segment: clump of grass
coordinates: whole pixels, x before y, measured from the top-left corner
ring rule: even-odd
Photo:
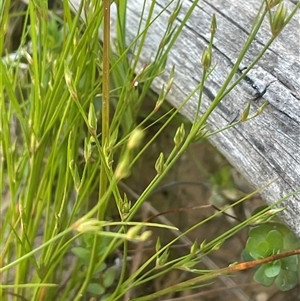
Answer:
[[[250,35],[224,85],[206,112],[189,125],[181,124],[174,135],[172,151],[168,154],[160,153],[155,165],[156,175],[133,204],[119,188],[119,182],[130,174],[131,169],[180,109],[174,109],[159,117],[163,122],[161,127],[150,141],[142,141],[147,127],[156,123],[156,115],[171,89],[174,78],[174,68],[170,74],[168,81],[161,91],[151,113],[140,121],[140,110],[154,78],[162,73],[170,50],[185,23],[198,1],[194,2],[180,26],[176,28],[173,23],[181,7],[180,1],[175,6],[173,14],[157,52],[154,62],[135,75],[135,70],[148,28],[152,23],[154,0],[145,25],[132,45],[127,46],[124,39],[126,31],[126,1],[116,1],[119,15],[117,47],[114,54],[110,45],[109,26],[110,20],[109,11],[110,1],[82,1],[76,15],[72,14],[68,1],[62,1],[63,17],[58,16],[48,9],[46,1],[30,1],[27,9],[23,12],[26,25],[23,29],[19,47],[14,54],[8,53],[3,38],[0,42],[1,53],[7,53],[7,57],[1,59],[0,103],[1,117],[1,190],[7,192],[2,196],[1,241],[1,292],[3,300],[78,300],[96,297],[102,300],[118,300],[131,289],[178,268],[189,270],[192,266],[201,261],[204,255],[220,247],[223,242],[242,228],[266,213],[268,208],[210,242],[195,243],[187,255],[168,261],[169,248],[181,237],[207,221],[222,213],[221,211],[198,223],[165,246],[156,243],[156,252],[131,275],[127,275],[128,241],[148,241],[151,227],[175,228],[169,225],[132,221],[142,205],[190,144],[212,134],[206,131],[205,126],[208,117],[221,100],[234,88],[238,81],[230,84],[242,59],[254,38],[264,18],[271,10],[262,6]],[[202,57],[203,75],[199,84],[183,104],[195,93],[199,91],[199,113],[205,80],[213,70],[211,65],[212,47],[217,21],[212,17],[211,40]],[[242,76],[247,74],[295,12],[286,17],[284,8],[280,7],[274,18],[270,14],[273,35],[269,42]],[[234,270],[228,269],[219,273],[214,271],[186,282],[178,283],[175,289],[180,290],[194,288],[206,280]],[[5,1],[1,7],[1,32],[6,32],[10,17],[11,1]],[[108,267],[107,260],[116,249],[122,249],[123,259],[119,264]],[[107,220],[108,204],[113,204],[118,213],[118,219],[114,221]],[[151,300],[175,288],[169,288],[134,300]],[[249,120],[247,107],[238,123]],[[98,29],[103,26],[103,44],[98,40]],[[135,58],[128,59],[129,50],[136,53]]]

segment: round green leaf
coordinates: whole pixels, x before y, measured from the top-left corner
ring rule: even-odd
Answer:
[[[81,259],[86,266],[88,266],[90,261],[91,255],[91,250],[83,247],[74,247],[73,249],[72,247],[72,252],[79,258]]]
[[[285,251],[286,250],[292,250],[300,248],[300,240],[296,237],[294,233],[290,231],[290,232],[283,237],[283,242]]]
[[[257,246],[256,252],[257,250],[257,252],[260,256],[260,258],[264,258],[272,254],[272,247],[267,241],[264,241],[260,242]]]
[[[285,225],[279,222],[275,222],[274,224],[273,222],[273,229],[279,231],[282,235],[283,237],[288,234],[291,233],[291,230]]]
[[[257,282],[265,286],[271,286],[274,282],[276,277],[272,277],[270,278],[265,275],[265,265],[263,265],[259,267],[255,273],[253,279]]]
[[[90,258],[91,254],[91,251],[89,249],[82,247],[74,247],[73,246],[72,251],[75,255],[81,259],[85,259]]]
[[[242,250],[241,256],[244,262],[245,261],[252,261],[254,259],[246,250],[245,248],[244,250]]]
[[[94,274],[101,272],[105,270],[107,266],[107,264],[103,262],[95,271],[94,269]]]
[[[275,277],[280,273],[281,269],[281,262],[280,260],[276,260],[276,261],[269,263],[265,264],[265,270],[264,268],[265,274],[268,278]]]
[[[95,237],[95,235],[90,233],[84,233],[82,236],[85,243],[87,247],[91,247],[93,244]]]
[[[259,243],[259,241],[251,237],[249,237],[247,241],[246,247],[245,249],[246,251],[253,259],[257,259],[261,258],[261,254],[257,251],[257,247]]]
[[[273,226],[271,224],[267,223],[266,223],[253,228],[249,231],[249,236],[256,239],[256,240],[261,241],[265,241],[267,235],[272,229],[273,231]]]
[[[252,258],[257,258],[250,253],[254,251],[255,251],[257,246],[259,242],[259,241],[253,238],[254,237],[249,237],[246,244],[246,249],[245,247],[246,252],[252,256]]]
[[[87,288],[87,291],[95,295],[101,295],[105,292],[105,288],[103,287],[98,283],[90,283]]]
[[[111,298],[111,294],[105,294],[103,295],[102,295],[100,300],[98,301],[107,301],[109,298],[110,296]]]
[[[272,230],[267,234],[266,239],[266,241],[270,244],[273,250],[272,254],[273,253],[274,254],[279,252],[282,251],[283,247],[283,238],[281,233],[276,230]]]
[[[113,267],[108,268],[105,272],[103,276],[103,283],[106,288],[110,287],[114,282],[116,278],[116,267],[112,266]]]
[[[285,291],[289,290],[293,288],[297,285],[299,281],[299,277],[297,272],[283,270],[282,269],[280,273],[277,277],[275,281],[275,282],[277,286],[280,290]]]
[[[260,259],[268,256],[271,255],[271,248],[268,242],[264,241],[259,242],[261,241],[254,239],[256,238],[249,237],[247,241],[246,247],[245,249],[247,253],[249,253],[252,258],[256,259]]]
[[[291,255],[293,256],[286,257],[282,259],[281,258],[282,265],[281,269],[288,271],[294,271],[294,272],[298,271],[299,267],[298,266],[298,255]]]

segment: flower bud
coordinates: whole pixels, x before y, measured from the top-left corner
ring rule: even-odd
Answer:
[[[101,224],[97,219],[91,218],[92,219],[84,220],[78,220],[78,221],[74,223],[72,227],[79,232],[95,232],[100,230],[101,228]]]
[[[196,239],[192,246],[191,246],[190,250],[190,254],[194,255],[199,251],[197,239]]]
[[[168,23],[168,24],[172,25],[171,24],[174,22],[178,15],[182,7],[182,3],[178,2],[176,6],[176,7],[172,13],[169,18]]]
[[[173,36],[174,33],[176,28],[175,28],[169,32],[162,40],[159,45],[159,49],[161,49],[165,47],[170,41]]]
[[[152,233],[152,231],[148,230],[146,231],[145,231],[140,235],[139,240],[140,241],[145,241],[151,237]]]
[[[135,129],[134,129],[130,135],[127,146],[129,150],[131,150],[137,147],[140,143],[144,135],[144,131],[138,128],[137,128]]]
[[[271,23],[271,27],[272,35],[275,37],[279,34],[284,27],[287,14],[287,8],[281,3],[278,7],[272,19]]]
[[[202,243],[200,245],[200,249],[202,252],[205,246],[206,248],[206,239],[204,239]]]
[[[69,166],[73,180],[75,185],[75,189],[76,189],[78,193],[78,189],[79,190],[81,186],[81,182],[78,170],[78,168],[73,159],[69,162]]]
[[[266,10],[268,10],[274,7],[283,1],[281,0],[267,0],[267,3]]]
[[[178,147],[182,142],[185,136],[185,132],[184,125],[183,122],[179,128],[178,128],[174,137],[174,142],[176,147]]]
[[[161,152],[155,164],[155,170],[157,171],[158,175],[162,174],[165,168],[164,163],[164,154]]]
[[[206,48],[203,53],[201,62],[202,62],[203,69],[205,70],[205,71],[209,69],[211,65],[211,52],[209,48]]]
[[[121,179],[125,178],[130,175],[130,171],[129,164],[127,156],[126,158],[123,158],[121,162],[118,164],[116,169],[115,174],[116,179],[120,180]]]
[[[167,89],[166,87],[167,92],[167,94],[170,90],[173,84],[175,71],[175,65],[174,65],[171,70],[169,78],[167,85]]]
[[[210,30],[212,35],[214,35],[217,29],[217,22],[215,14],[213,14],[211,24]]]
[[[164,266],[168,259],[170,251],[169,253],[169,249],[166,249],[161,256],[158,257],[156,261],[156,265],[157,267],[161,267]]]
[[[262,106],[257,109],[256,115],[259,115],[264,111],[265,107],[270,103],[266,101],[267,102],[264,102]]]
[[[165,90],[165,86],[163,85],[159,95],[158,100],[157,100],[154,108],[154,112],[158,111],[158,110],[161,106],[165,99],[166,95]]]
[[[97,134],[97,119],[94,106],[93,103],[90,103],[90,105],[88,115],[88,122],[89,128],[91,135],[95,137]]]
[[[219,250],[219,248],[223,245],[224,241],[225,240],[221,240],[219,241],[212,247],[212,251]]]
[[[249,115],[251,105],[250,101],[247,106],[244,110],[240,119],[241,122],[246,121]]]
[[[66,85],[72,98],[76,101],[78,101],[77,93],[76,88],[72,80],[72,73],[67,64],[65,64],[64,74],[65,78]]]
[[[132,227],[127,231],[126,235],[126,239],[131,240],[133,240],[138,239],[139,235],[138,235],[142,227],[142,225],[137,225]]]
[[[85,161],[87,164],[90,160],[92,152],[92,145],[90,139],[87,138],[87,136],[84,140],[84,155]]]
[[[156,243],[156,246],[155,249],[157,253],[161,248],[160,238],[158,236]]]
[[[131,206],[131,202],[128,199],[126,194],[124,194],[124,198],[121,204],[121,210],[122,220],[126,219],[126,218],[128,215],[130,211]]]

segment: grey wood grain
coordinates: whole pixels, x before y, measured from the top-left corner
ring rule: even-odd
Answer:
[[[299,9],[295,16],[259,62],[242,82],[226,97],[209,118],[208,129],[215,130],[226,126],[241,114],[248,103],[272,81],[263,97],[252,102],[252,113],[266,101],[269,103],[262,115],[220,133],[210,138],[211,143],[257,188],[276,180],[261,192],[267,203],[271,204],[291,193],[297,191],[300,186],[300,54],[300,15]],[[208,44],[210,36],[209,31],[212,13],[216,13],[218,28],[213,47],[213,63],[218,65],[207,82],[201,112],[206,109],[217,93],[238,56],[240,50],[246,39],[260,5],[260,0],[239,1],[233,0],[211,0],[199,2],[168,57],[167,71],[175,64],[176,68],[175,82],[167,100],[177,108],[201,79],[201,53]],[[172,5],[154,22],[149,31],[138,68],[152,61],[162,37],[172,10]],[[281,217],[300,239],[300,196],[297,192],[284,203],[286,207]],[[134,40],[141,15],[143,0],[128,0],[127,33],[127,44]],[[241,68],[247,67],[269,39],[270,35],[270,28],[267,19],[241,64]],[[190,119],[194,120],[197,104],[197,95],[182,108],[181,113]],[[167,73],[154,81],[152,89],[158,93],[168,77]],[[181,21],[193,1],[184,0],[177,22]],[[155,14],[159,14],[170,1],[164,0],[156,0]],[[286,1],[290,12],[299,1]],[[78,7],[79,0],[71,0],[74,6]],[[146,1],[146,13],[152,1]]]

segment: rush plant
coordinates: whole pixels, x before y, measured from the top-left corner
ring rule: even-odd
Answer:
[[[122,180],[128,177],[144,153],[182,108],[163,110],[164,102],[174,82],[175,67],[168,75],[168,79],[153,103],[151,112],[145,116],[141,112],[154,79],[162,74],[170,51],[198,1],[193,1],[180,24],[175,26],[175,20],[182,7],[181,1],[171,1],[160,11],[173,10],[163,38],[151,63],[137,71],[137,66],[149,28],[155,25],[154,7],[157,1],[152,1],[149,10],[141,23],[137,36],[131,45],[126,45],[126,0],[82,0],[75,14],[67,0],[61,1],[58,11],[51,11],[46,0],[28,2],[21,12],[12,10],[19,1],[7,0],[0,3],[0,49],[2,56],[0,63],[0,185],[1,195],[0,254],[1,300],[49,300],[120,300],[132,290],[174,270],[181,269],[197,276],[152,293],[146,293],[131,299],[137,301],[148,300],[165,295],[172,291],[181,291],[202,286],[206,281],[264,263],[254,277],[266,286],[274,281],[283,289],[290,288],[282,282],[293,277],[289,287],[294,286],[297,273],[295,268],[297,261],[296,252],[288,259],[275,259],[282,253],[298,246],[285,237],[287,232],[267,225],[251,229],[246,251],[255,261],[235,265],[219,270],[197,270],[194,266],[236,233],[269,213],[276,214],[268,208],[245,220],[211,241],[195,242],[187,253],[174,259],[168,255],[173,245],[193,230],[247,199],[250,195],[197,223],[164,246],[157,240],[154,254],[150,256],[130,274],[128,268],[130,243],[149,242],[153,227],[175,231],[176,227],[162,223],[137,221],[137,214],[151,194],[191,144],[214,134],[206,129],[206,120],[222,100],[254,66],[299,7],[299,2],[294,11],[288,13],[281,1],[264,1],[257,15],[253,28],[224,84],[206,111],[200,115],[201,98],[206,80],[217,66],[211,66],[213,54],[212,45],[217,26],[216,16],[212,16],[210,32],[211,38],[199,61],[202,66],[203,76],[196,88],[182,101],[183,105],[195,94],[199,94],[198,115],[192,124],[180,123],[170,143],[172,149],[168,153],[161,150],[153,167],[157,172],[134,202],[122,189]],[[269,17],[273,36],[237,81],[233,80],[239,65],[254,39],[264,19]],[[110,6],[114,4],[118,14],[117,41],[113,44],[110,37]],[[17,49],[10,48],[11,30],[19,16],[23,19],[20,38]],[[264,105],[251,117],[247,107],[239,120],[231,125],[246,121],[262,113]],[[147,129],[156,125],[160,127],[150,139],[146,138]],[[113,264],[111,258],[115,253],[122,254]],[[99,28],[102,34],[102,41],[99,40]]]

